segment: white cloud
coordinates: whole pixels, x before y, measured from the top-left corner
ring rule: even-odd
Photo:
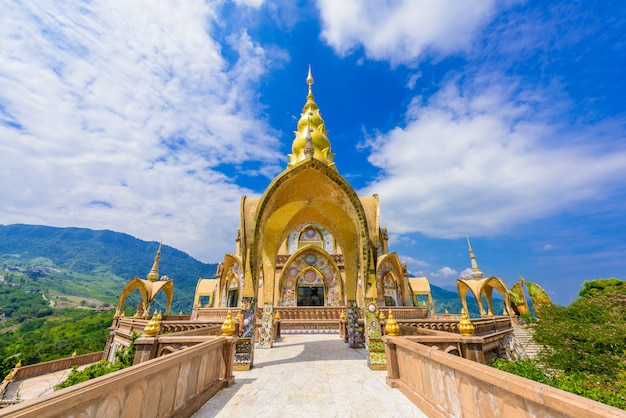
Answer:
[[[490,82],[462,83],[457,80],[450,81],[426,102],[417,97],[408,108],[406,125],[378,135],[368,143],[371,148],[370,162],[381,169],[380,177],[359,193],[366,195],[377,192],[381,199],[381,218],[387,221],[389,229],[398,233],[421,232],[433,237],[450,238],[472,235],[495,234],[515,225],[548,216],[581,204],[602,200],[615,188],[624,186],[626,175],[626,151],[617,144],[623,143],[624,135],[614,140],[611,151],[603,150],[597,127],[579,127],[564,129],[554,122],[554,115],[540,105],[544,99],[541,92],[534,92],[534,96],[517,90],[513,81],[493,74]],[[586,143],[595,145],[581,145],[583,136]]]
[[[206,261],[215,261],[232,248],[238,222],[240,196],[247,192],[217,170],[218,165],[258,162],[261,168],[279,160],[277,139],[260,112],[253,86],[269,65],[263,48],[251,40],[245,31],[228,37],[240,58],[232,65],[222,55],[222,46],[212,36],[218,8],[203,1],[172,2],[131,1],[112,5],[106,2],[26,5],[14,4],[0,6],[0,164],[1,223],[28,223],[114,229],[146,239],[160,239]]]
[[[410,63],[426,52],[449,54],[467,50],[471,44],[475,33],[488,21],[495,11],[496,5],[495,0],[484,0],[462,1],[447,0],[431,1],[427,0],[369,1],[365,2],[357,0],[318,0],[317,4],[320,11],[323,29],[321,37],[340,54],[345,55],[362,46],[367,56],[379,60],[388,60],[394,63]]]
[[[440,277],[444,278],[457,277],[458,273],[456,270],[450,267],[446,266],[445,266],[430,274],[434,277]]]

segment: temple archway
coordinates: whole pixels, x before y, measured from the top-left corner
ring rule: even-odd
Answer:
[[[308,245],[292,255],[285,265],[280,279],[278,303],[279,306],[341,306],[345,304],[340,273],[338,268],[331,256],[316,246]]]

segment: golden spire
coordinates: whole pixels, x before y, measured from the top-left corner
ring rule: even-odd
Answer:
[[[306,102],[303,108],[292,145],[292,153],[288,155],[290,160],[287,168],[291,168],[298,163],[307,159],[312,155],[316,159],[325,163],[329,166],[336,169],[333,160],[334,154],[331,153],[331,147],[330,142],[326,135],[328,132],[325,128],[325,124],[314,98],[312,91],[312,86],[314,81],[309,64],[308,74],[306,80],[308,87],[308,93],[306,98]]]
[[[148,279],[153,282],[157,280],[159,276],[158,268],[161,254],[162,242],[161,242],[157,251],[157,253],[154,259],[153,265],[150,271],[147,276]]]
[[[476,260],[476,259],[469,237],[466,235],[469,251],[472,269],[472,274],[473,279],[478,280],[483,279],[484,275],[482,271],[480,269]]]
[[[388,318],[386,322],[385,329],[386,334],[389,336],[399,336],[400,330],[399,324],[398,324],[393,315],[392,309],[388,309]]]
[[[461,311],[461,320],[458,325],[458,328],[460,332],[463,336],[473,336],[475,331],[474,327],[469,318],[469,317],[464,308]]]

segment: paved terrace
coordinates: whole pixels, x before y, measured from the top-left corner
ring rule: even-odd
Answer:
[[[367,365],[367,351],[363,349],[351,349],[335,334],[319,334],[297,335],[286,335],[270,349],[255,349],[254,368],[249,371],[235,372],[235,384],[220,391],[195,413],[194,417],[239,417],[246,416],[269,417],[402,417],[427,417],[398,390],[390,388],[385,382],[387,371],[371,371]]]

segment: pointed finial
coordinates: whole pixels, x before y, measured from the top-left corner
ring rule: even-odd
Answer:
[[[158,269],[161,253],[162,243],[162,241],[161,241],[158,248],[157,253],[154,259],[153,265],[150,271],[147,276],[147,278],[151,281],[155,281],[159,278],[159,274]]]
[[[380,322],[384,322],[386,319],[385,315],[384,310],[380,309],[379,314],[379,318],[378,318]]]
[[[311,65],[309,63],[308,69],[308,73],[307,77],[306,82],[309,86],[311,89],[311,87],[314,83],[314,79],[313,78],[311,69]]]
[[[469,251],[472,269],[472,274],[471,274],[474,280],[478,280],[483,279],[484,275],[482,271],[480,269],[476,260],[476,258],[470,241],[469,236],[466,235]]]
[[[77,356],[77,352],[75,349],[74,351],[71,355],[72,358],[76,358]]]

